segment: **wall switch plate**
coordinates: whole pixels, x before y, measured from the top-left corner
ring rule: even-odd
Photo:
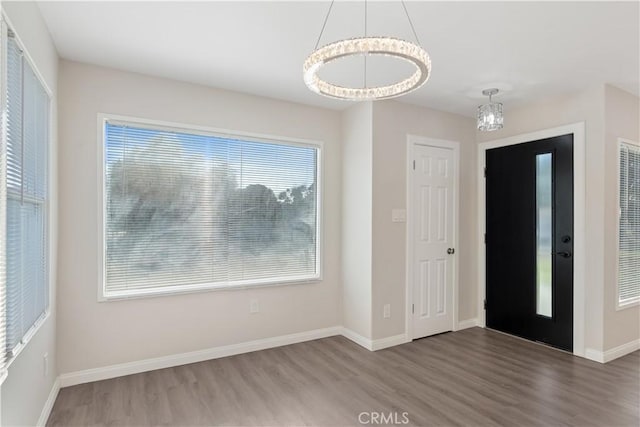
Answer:
[[[259,303],[257,299],[254,299],[250,301],[250,313],[253,314],[258,313],[259,311]]]
[[[392,222],[400,222],[398,223],[406,222],[406,210],[404,209],[393,209],[392,212]]]
[[[391,316],[390,304],[385,304],[383,308],[383,317],[386,318],[390,318]]]

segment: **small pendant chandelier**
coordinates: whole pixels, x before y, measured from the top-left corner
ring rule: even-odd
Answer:
[[[304,80],[309,89],[321,95],[333,98],[356,101],[377,100],[386,99],[401,96],[419,88],[426,82],[430,75],[431,65],[428,53],[420,46],[416,32],[403,0],[401,2],[417,44],[393,37],[373,37],[367,36],[367,1],[365,0],[365,32],[364,37],[352,38],[334,42],[317,49],[335,0],[332,0],[313,52],[308,56],[303,65]],[[372,55],[387,56],[402,59],[414,65],[415,71],[412,75],[405,79],[389,85],[368,87],[366,83],[366,57]],[[365,55],[364,83],[362,87],[346,87],[333,84],[320,78],[317,73],[324,65],[342,58],[359,55]]]
[[[489,97],[489,102],[490,103],[478,106],[477,125],[477,129],[481,131],[495,131],[503,128],[503,104],[492,102],[492,96],[498,93],[499,89],[494,88],[482,90],[482,94]]]

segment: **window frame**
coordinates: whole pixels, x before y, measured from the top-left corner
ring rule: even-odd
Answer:
[[[620,163],[621,157],[621,153],[623,145],[628,145],[638,147],[640,150],[640,142],[635,141],[623,138],[617,138],[616,151],[616,206],[617,210],[616,221],[616,261],[615,265],[616,283],[616,288],[615,309],[618,311],[633,307],[640,306],[640,295],[632,299],[621,302],[620,297],[620,235],[621,203],[620,180],[621,167]]]
[[[6,104],[6,81],[8,32],[11,31],[16,42],[22,51],[24,60],[31,68],[36,78],[48,97],[47,150],[46,156],[47,164],[46,198],[42,201],[35,200],[36,203],[41,203],[44,208],[44,227],[47,261],[45,291],[47,298],[47,302],[44,312],[24,334],[18,345],[9,354],[3,341],[0,351],[6,352],[6,357],[4,369],[8,370],[12,364],[19,356],[49,318],[51,314],[53,284],[55,279],[54,268],[55,250],[51,227],[53,184],[55,178],[56,166],[54,162],[55,145],[54,128],[54,117],[53,113],[54,99],[53,92],[44,78],[17,31],[3,10],[0,16],[0,39],[1,43],[0,52],[1,75],[0,84],[0,104],[3,109]],[[1,136],[3,143],[6,139],[6,123],[2,127],[3,131]],[[6,190],[6,181],[3,177],[2,183],[5,187],[5,195],[7,199],[11,197],[10,193]],[[0,385],[3,381],[2,374],[2,366],[0,366]],[[4,211],[6,219],[6,203],[5,201]],[[3,242],[3,250],[6,250],[6,244]],[[6,312],[2,312],[1,316],[6,317]],[[2,166],[6,171],[6,163]],[[2,327],[7,327],[4,322]]]
[[[97,302],[103,302],[185,294],[192,293],[224,290],[228,291],[267,287],[318,283],[323,281],[323,262],[324,258],[323,247],[324,224],[323,219],[323,182],[324,176],[323,157],[324,145],[323,141],[270,135],[215,128],[207,126],[104,113],[97,113],[97,139],[98,143],[97,158],[98,186],[97,190],[98,216],[98,234],[99,238],[98,253],[99,279]],[[155,130],[164,130],[216,137],[241,139],[247,141],[313,148],[317,150],[316,169],[316,190],[317,194],[316,217],[316,274],[310,277],[274,278],[237,281],[230,284],[207,283],[201,284],[175,286],[164,288],[138,289],[128,292],[106,292],[106,265],[106,178],[105,174],[106,144],[106,136],[105,132],[107,123],[116,124],[123,124]]]

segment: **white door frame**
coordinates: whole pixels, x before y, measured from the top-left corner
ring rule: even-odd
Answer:
[[[478,325],[482,327],[486,326],[484,303],[486,292],[486,264],[484,236],[485,232],[486,199],[484,171],[486,154],[488,149],[514,145],[573,133],[574,183],[574,234],[573,259],[574,263],[573,286],[573,355],[584,357],[585,349],[585,284],[586,272],[585,257],[586,253],[585,238],[586,230],[585,226],[586,204],[585,174],[586,170],[585,135],[585,122],[571,124],[486,142],[479,144],[478,149],[477,191],[478,195],[478,318]]]
[[[453,264],[453,292],[452,296],[453,318],[452,330],[458,330],[458,267],[459,241],[458,237],[459,215],[460,142],[436,139],[407,134],[407,161],[406,165],[407,175],[407,186],[406,190],[407,210],[406,245],[406,307],[405,332],[407,342],[413,341],[413,315],[412,311],[413,295],[413,274],[414,264],[413,260],[414,250],[413,240],[415,228],[413,210],[414,205],[413,194],[413,187],[414,183],[413,172],[414,147],[418,145],[449,149],[453,151],[453,159],[455,171],[454,178],[454,204],[453,237],[452,242],[456,252],[452,260]]]

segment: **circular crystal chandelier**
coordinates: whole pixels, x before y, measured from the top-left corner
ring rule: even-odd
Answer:
[[[426,82],[429,76],[431,67],[429,57],[426,51],[418,45],[404,40],[388,37],[363,37],[338,41],[325,46],[313,52],[306,60],[303,66],[305,84],[313,91],[328,97],[351,100],[366,100],[383,99],[401,96],[418,88]],[[415,71],[410,77],[392,84],[383,86],[356,88],[345,87],[332,84],[318,77],[318,71],[325,64],[345,57],[357,55],[379,55],[393,57],[405,60],[415,65]]]
[[[490,103],[478,106],[477,125],[477,129],[481,131],[495,131],[503,128],[503,104],[501,103],[492,102],[492,96],[499,92],[499,90],[495,88],[482,90],[482,94],[489,97],[489,102]]]
[[[404,95],[421,87],[430,78],[431,64],[428,53],[417,44],[393,37],[367,37],[366,32],[366,0],[365,1],[365,36],[361,37],[336,41],[318,49],[318,45],[334,2],[332,1],[325,19],[315,50],[308,56],[303,65],[303,72],[305,84],[314,92],[328,97],[346,100],[362,101],[387,99]],[[389,85],[369,87],[366,84],[366,61],[365,64],[365,79],[363,87],[346,87],[334,84],[320,78],[317,73],[324,65],[342,58],[353,56],[371,56],[375,55],[396,58],[409,62],[415,67],[415,71],[408,77]],[[403,0],[401,2],[416,40],[418,40],[416,33]]]

